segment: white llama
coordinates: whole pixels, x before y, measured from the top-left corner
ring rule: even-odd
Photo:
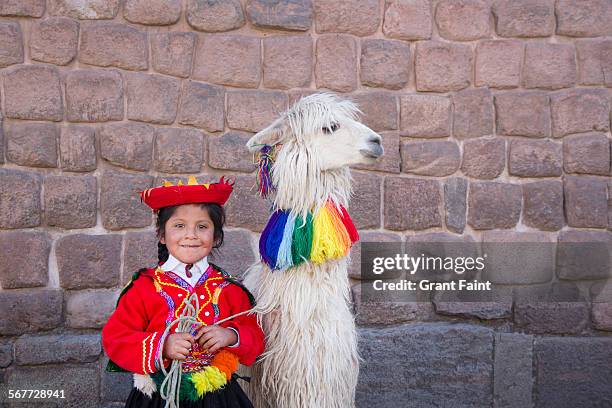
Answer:
[[[277,155],[272,168],[272,179],[275,189],[273,196],[273,213],[260,240],[260,253],[262,261],[251,266],[245,275],[245,283],[254,294],[266,336],[266,351],[264,359],[254,367],[251,393],[256,406],[263,407],[269,405],[278,408],[344,408],[353,406],[359,369],[355,323],[350,307],[350,288],[347,274],[348,250],[357,236],[353,226],[354,236],[347,242],[353,224],[345,210],[351,193],[350,164],[372,163],[383,154],[380,135],[357,121],[358,108],[355,104],[328,93],[310,95],[301,99],[269,126],[252,137],[246,145],[254,153],[264,146],[274,146]],[[286,240],[296,239],[296,233],[306,228],[309,221],[312,227],[312,241],[306,251],[285,246]],[[279,216],[285,216],[284,226],[274,241],[274,223],[279,224]],[[333,237],[336,227],[344,234],[339,240]]]

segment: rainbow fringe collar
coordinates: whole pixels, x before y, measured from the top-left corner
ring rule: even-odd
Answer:
[[[284,270],[298,265],[307,261],[320,264],[328,260],[336,259],[346,256],[353,243],[359,240],[357,231],[344,206],[338,206],[329,201],[313,215],[309,213],[305,219],[286,210],[277,210],[271,216],[260,237],[259,246],[261,258],[271,269]]]

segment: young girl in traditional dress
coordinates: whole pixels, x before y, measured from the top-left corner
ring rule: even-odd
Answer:
[[[116,309],[101,332],[104,349],[110,360],[107,369],[111,371],[129,371],[134,373],[134,387],[127,400],[126,407],[163,407],[165,403],[162,393],[169,401],[168,388],[162,385],[172,360],[182,361],[180,390],[176,389],[181,408],[201,407],[214,408],[252,407],[251,403],[236,381],[238,364],[251,365],[264,350],[264,336],[255,316],[243,312],[253,308],[253,298],[243,286],[219,267],[208,262],[208,255],[223,242],[224,205],[232,191],[232,185],[221,178],[220,183],[198,184],[193,176],[186,185],[165,183],[162,187],[147,190],[141,193],[142,200],[157,213],[157,223],[159,267],[140,269],[121,293]],[[175,320],[188,315],[192,315],[181,331]]]

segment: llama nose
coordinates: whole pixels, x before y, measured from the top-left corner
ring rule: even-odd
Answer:
[[[382,138],[378,135],[374,135],[376,136],[372,136],[368,141],[368,143],[379,145],[381,145]]]

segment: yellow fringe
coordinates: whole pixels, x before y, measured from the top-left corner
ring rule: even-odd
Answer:
[[[197,392],[199,397],[202,397],[205,393],[217,390],[223,387],[227,382],[226,376],[217,367],[211,366],[207,366],[201,371],[191,375],[191,379]]]
[[[320,208],[313,220],[313,244],[311,252],[311,261],[316,264],[322,263],[326,260],[339,258],[345,256],[347,251],[350,246],[350,239],[342,221],[339,217],[338,211],[334,208],[332,203],[327,203],[324,207]]]

